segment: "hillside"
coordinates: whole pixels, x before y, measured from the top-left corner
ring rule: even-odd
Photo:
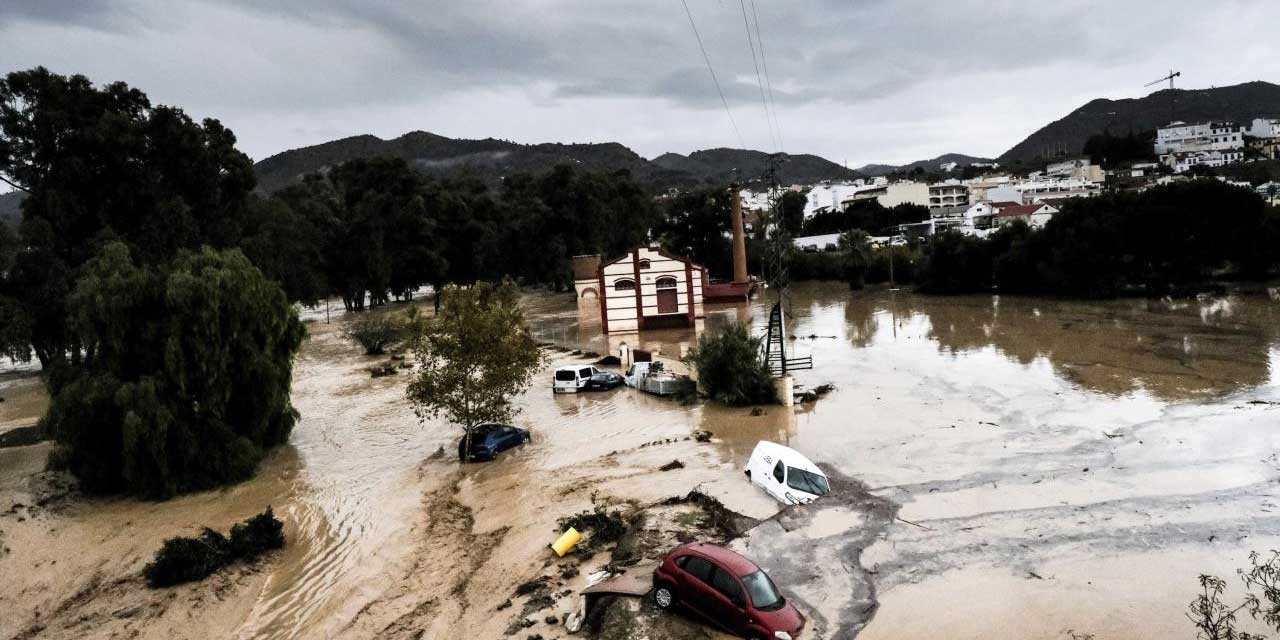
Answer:
[[[901,165],[877,164],[868,164],[855,170],[860,173],[872,176],[883,176],[898,172],[910,172],[918,168],[931,172],[936,172],[942,163],[956,162],[960,168],[976,162],[991,162],[991,159],[971,156],[955,153],[947,153],[932,159],[917,161]]]
[[[1181,121],[1234,120],[1242,124],[1260,117],[1280,117],[1280,86],[1266,82],[1256,81],[1233,86],[1194,90],[1178,89],[1157,91],[1143,98],[1114,100],[1094,99],[1061,119],[1042,127],[999,157],[1001,163],[1017,161],[1029,162],[1059,156],[1079,154],[1089,137],[1108,128],[1115,134],[1150,130],[1167,124],[1170,119],[1170,97],[1174,102],[1174,118]]]
[[[356,136],[276,154],[255,164],[260,189],[270,192],[281,188],[307,174],[353,159],[387,155],[402,158],[427,173],[443,174],[465,169],[494,184],[503,176],[518,172],[539,173],[563,162],[598,171],[629,170],[638,181],[657,187],[690,186],[711,181],[720,182],[730,180],[736,167],[741,180],[750,180],[764,174],[766,153],[748,150],[716,149],[695,152],[687,156],[669,153],[649,161],[619,143],[570,144],[547,143],[528,145],[490,138],[481,140],[453,139],[417,130],[389,141],[370,135]],[[817,156],[805,154],[786,157],[779,170],[782,182],[806,182],[854,177],[858,174]]]
[[[653,159],[652,163],[666,170],[687,174],[701,181],[723,182],[735,179],[745,182],[760,179],[767,171],[769,154],[759,151],[722,148],[696,151],[686,156],[674,153],[667,153]],[[811,183],[827,180],[862,178],[862,174],[815,155],[807,154],[782,154],[777,177],[781,184]]]
[[[610,170],[627,169],[644,181],[676,179],[622,145],[615,143],[589,144],[564,144],[552,143],[525,145],[497,139],[470,140],[449,138],[425,132],[415,131],[391,140],[383,140],[371,135],[356,136],[280,153],[258,162],[255,166],[260,188],[267,191],[277,190],[307,174],[353,159],[386,156],[402,158],[427,173],[442,174],[465,168],[488,181],[495,181],[505,175],[518,172],[537,172],[561,163],[569,163],[593,170]]]

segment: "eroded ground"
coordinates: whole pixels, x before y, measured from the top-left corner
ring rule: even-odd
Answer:
[[[703,405],[687,407],[627,390],[554,397],[547,389],[551,366],[590,358],[552,350],[516,422],[534,433],[534,442],[491,463],[459,467],[452,457],[457,432],[441,423],[419,424],[402,393],[407,374],[371,380],[364,368],[377,360],[358,355],[320,315],[295,369],[294,403],[303,415],[287,446],[270,456],[253,482],[162,503],[85,499],[41,471],[48,444],[0,449],[0,636],[87,637],[560,637],[590,573],[617,559],[613,546],[554,559],[546,546],[557,536],[557,519],[603,503],[642,519],[626,553],[641,562],[686,537],[727,537],[703,525],[696,508],[661,504],[696,488],[757,523],[729,543],[762,563],[809,617],[814,637],[1064,637],[1092,633],[1098,638],[1194,637],[1182,612],[1194,594],[1198,572],[1230,576],[1252,550],[1274,549],[1280,461],[1280,356],[1280,303],[1265,292],[1199,300],[1086,303],[996,297],[929,298],[882,290],[851,295],[840,284],[797,287],[791,324],[794,350],[814,355],[815,369],[796,374],[805,388],[833,382],[837,390],[815,403],[760,412]],[[285,521],[289,546],[256,567],[238,567],[200,584],[155,591],[144,589],[136,574],[164,538],[209,526],[223,529],[271,504]],[[831,470],[839,496],[786,513],[744,481],[740,467],[759,438],[793,445]],[[690,332],[666,331],[601,339],[589,304],[583,317],[571,298],[541,295],[526,300],[540,338],[609,353],[623,342],[676,355],[696,339]],[[644,603],[624,599],[602,610],[601,637],[721,637],[681,617],[659,616]],[[0,432],[32,423],[46,402],[27,373],[0,379]],[[766,317],[758,303],[713,308],[705,325]],[[707,444],[689,439],[699,429],[715,434]],[[658,470],[677,458],[683,468]]]

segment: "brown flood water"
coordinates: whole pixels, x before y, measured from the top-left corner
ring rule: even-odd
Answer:
[[[839,284],[805,284],[793,290],[790,346],[814,358],[814,369],[796,374],[800,385],[836,384],[837,390],[811,406],[767,408],[762,416],[706,404],[685,407],[630,390],[558,398],[547,390],[550,367],[584,359],[553,353],[521,405],[517,424],[534,432],[533,444],[504,455],[502,463],[458,469],[451,456],[431,457],[439,446],[452,453],[456,431],[436,420],[420,425],[402,394],[407,375],[372,380],[363,369],[371,362],[337,337],[338,324],[314,323],[295,370],[294,403],[303,416],[287,447],[272,455],[253,482],[163,503],[81,499],[18,521],[15,513],[0,515],[0,610],[0,638],[42,622],[49,637],[138,633],[145,637],[501,637],[517,612],[496,610],[518,584],[543,572],[556,518],[588,507],[592,492],[618,500],[655,501],[698,486],[748,516],[769,517],[777,507],[742,481],[741,465],[759,438],[787,443],[901,506],[898,522],[876,532],[861,557],[880,607],[825,578],[783,585],[833,636],[848,606],[876,611],[860,637],[1069,637],[1070,631],[1105,638],[1194,637],[1181,612],[1194,594],[1196,573],[1231,574],[1253,550],[1277,548],[1280,406],[1248,401],[1280,401],[1280,301],[1264,294],[1172,301],[1079,302],[990,296],[938,298],[881,290],[851,294]],[[230,584],[155,592],[110,582],[137,571],[162,539],[207,525],[223,528],[271,503],[285,520],[290,546],[256,572],[233,575]],[[625,342],[677,356],[697,339],[691,330],[603,338],[591,303],[579,308],[572,296],[531,294],[524,300],[536,332],[544,339],[605,353]],[[31,504],[47,444],[0,451],[0,513],[12,502]],[[867,532],[866,514],[843,507],[815,513],[799,534],[824,546]],[[31,423],[45,405],[27,375],[0,380],[0,395],[29,399],[0,405],[0,430]],[[766,306],[759,302],[713,307],[702,328],[735,319],[761,330]],[[697,429],[716,433],[714,443],[641,446]],[[141,598],[155,615],[119,614]],[[660,474],[656,467],[677,457],[687,468]],[[765,557],[769,541],[750,540],[747,551]],[[521,633],[556,637],[564,632],[540,626]]]

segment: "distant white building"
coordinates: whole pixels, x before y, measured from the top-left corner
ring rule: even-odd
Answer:
[[[1101,192],[1101,185],[1097,182],[1080,178],[1065,178],[1037,177],[991,188],[986,190],[984,199],[995,202],[1010,201],[1025,204],[1044,202],[1051,202],[1073,197],[1091,197]]]
[[[1176,173],[1183,173],[1197,166],[1212,167],[1219,167],[1229,164],[1242,161],[1244,156],[1243,149],[1234,151],[1201,151],[1164,154],[1160,156],[1161,162],[1167,165]]]
[[[1045,177],[1062,178],[1075,178],[1097,183],[1105,182],[1105,173],[1101,166],[1096,165],[1088,158],[1081,157],[1063,160],[1049,164],[1044,172]]]
[[[930,197],[929,186],[925,183],[910,181],[899,181],[884,185],[884,192],[877,195],[877,199],[882,206],[889,208],[902,204],[914,204],[922,206],[928,206]]]
[[[948,162],[944,163],[939,163],[939,170],[943,172],[952,172],[959,166],[957,162]]]
[[[1016,220],[1023,220],[1033,227],[1043,227],[1059,210],[1051,205],[1042,203],[1036,204],[1006,206],[997,208],[995,214],[995,220],[998,225],[1008,224]]]
[[[1204,151],[1221,151],[1244,150],[1244,129],[1231,122],[1214,122],[1191,124],[1178,121],[1158,130],[1154,150],[1157,155],[1188,153]]]
[[[928,186],[928,207],[932,208],[953,207],[960,207],[969,205],[969,187],[956,180],[950,180],[945,182],[934,184]]]
[[[1268,119],[1260,118],[1253,120],[1251,126],[1246,132],[1249,135],[1256,138],[1275,138],[1280,137],[1280,119]]]

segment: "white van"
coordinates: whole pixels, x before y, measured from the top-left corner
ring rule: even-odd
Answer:
[[[600,372],[596,367],[588,365],[561,366],[555,370],[553,381],[553,393],[576,393],[583,388],[591,377]]]
[[[778,501],[788,505],[808,503],[830,492],[828,478],[814,463],[795,450],[779,444],[767,441],[759,441],[748,461],[746,473],[752,483],[759,486]]]

